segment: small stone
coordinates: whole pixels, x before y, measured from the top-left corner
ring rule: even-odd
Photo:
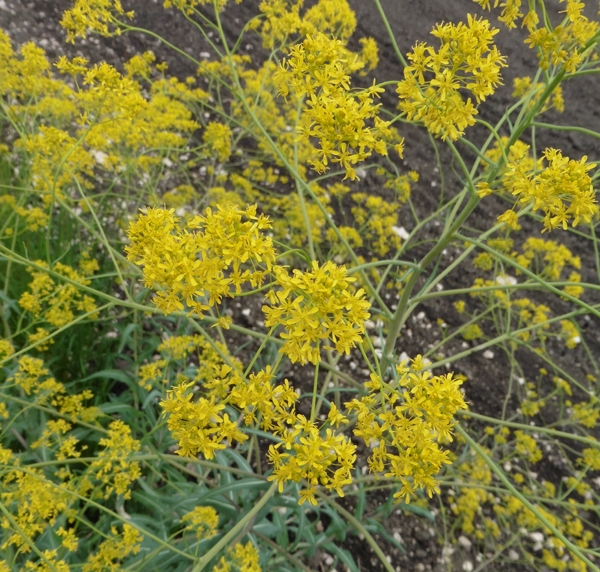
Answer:
[[[490,360],[494,358],[494,354],[493,351],[489,350],[487,350],[483,353],[483,357],[486,359]]]
[[[403,240],[407,240],[410,236],[407,230],[403,227],[392,226],[392,231]]]

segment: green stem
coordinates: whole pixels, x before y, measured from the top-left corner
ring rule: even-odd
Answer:
[[[401,52],[397,43],[392,29],[387,18],[379,0],[374,0],[378,11],[382,19],[383,23],[393,47],[394,51],[402,65],[405,67],[408,65],[406,60]]]
[[[549,124],[541,122],[534,122],[530,125],[534,126],[553,130],[570,131],[579,132],[586,135],[590,136],[594,138],[600,139],[600,133],[596,132],[592,130],[581,127],[575,126],[569,126],[557,125]]]
[[[310,419],[312,423],[315,419],[316,413],[316,401],[318,390],[318,381],[319,365],[319,361],[315,367],[313,387],[312,401],[311,410],[311,415]]]

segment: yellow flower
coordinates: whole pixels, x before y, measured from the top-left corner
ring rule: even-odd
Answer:
[[[535,210],[542,209],[545,214],[543,221],[545,232],[558,227],[566,228],[572,219],[572,226],[576,226],[582,220],[588,224],[598,211],[592,180],[587,172],[596,167],[596,163],[586,163],[587,157],[583,157],[579,162],[563,156],[559,150],[548,148],[542,153],[548,164],[539,174],[528,172],[528,165],[521,162],[508,162],[503,184],[518,200],[520,204],[532,203]]]
[[[118,18],[124,16],[128,17],[129,19],[133,18],[134,12],[125,12],[121,4],[120,0],[75,0],[73,7],[65,12],[61,21],[61,25],[67,32],[67,41],[73,43],[77,36],[84,38],[90,30],[101,35],[106,36],[119,35],[121,30],[118,26]]]
[[[123,524],[123,530],[121,534],[116,527],[111,527],[111,535],[99,545],[96,551],[89,555],[86,562],[82,567],[83,572],[104,572],[107,570],[117,570],[118,564],[126,557],[130,554],[137,554],[140,550],[140,546],[144,538],[137,529],[128,524]]]
[[[404,68],[404,79],[398,84],[397,91],[400,99],[399,109],[404,112],[409,120],[422,121],[430,132],[442,138],[458,139],[463,133],[467,126],[474,124],[477,111],[470,98],[465,101],[459,90],[466,90],[472,93],[478,104],[494,93],[496,87],[501,84],[500,69],[506,66],[505,59],[493,44],[493,37],[499,30],[490,27],[489,21],[476,18],[468,14],[468,24],[438,24],[431,34],[440,39],[441,45],[439,50],[419,42],[408,55],[409,65]]]
[[[271,290],[267,296],[271,306],[263,306],[266,318],[265,326],[270,327],[283,324],[285,331],[281,336],[285,341],[282,350],[293,362],[308,363],[319,363],[321,343],[327,340],[333,343],[334,347],[323,345],[324,349],[335,349],[339,352],[348,354],[351,348],[361,341],[364,328],[364,322],[369,316],[368,310],[370,303],[364,299],[363,289],[353,292],[351,286],[355,279],[347,276],[346,268],[327,261],[322,267],[314,260],[311,271],[305,272],[294,270],[292,277],[283,267],[275,266],[274,272],[279,291]]]
[[[126,499],[131,497],[130,487],[141,475],[139,462],[129,460],[130,456],[140,450],[140,442],[131,437],[131,429],[123,421],[117,420],[110,424],[108,437],[99,440],[99,445],[104,448],[97,454],[97,458],[90,464],[90,469],[95,478],[101,481],[104,486],[104,498],[108,498],[114,493],[121,495]]]
[[[438,444],[452,439],[453,417],[457,410],[468,408],[459,389],[462,380],[452,375],[434,376],[424,369],[425,363],[418,355],[408,367],[404,363],[396,367],[399,376],[397,388],[384,384],[375,376],[371,376],[372,381],[365,385],[369,394],[345,404],[348,410],[357,414],[357,422],[354,434],[365,441],[365,445],[373,447],[368,461],[371,471],[396,479],[401,488],[394,496],[408,500],[420,489],[425,489],[430,496],[439,490],[435,477],[443,465],[450,463],[448,452],[441,449]]]
[[[215,122],[209,122],[203,134],[203,140],[210,148],[214,153],[216,157],[219,161],[225,161],[231,156],[231,144],[232,132],[228,126]]]
[[[304,107],[297,129],[300,140],[318,139],[320,146],[308,162],[317,172],[322,173],[328,169],[329,163],[339,163],[346,171],[346,178],[353,180],[357,178],[354,166],[375,152],[381,155],[387,155],[387,142],[392,140],[396,134],[390,129],[390,122],[381,120],[378,116],[379,105],[373,101],[384,90],[374,85],[355,93],[350,90],[350,75],[364,67],[364,62],[356,55],[347,50],[343,41],[330,38],[321,32],[313,36],[308,35],[303,42],[290,48],[288,57],[283,60],[274,78],[281,95],[287,97],[290,93],[299,98],[304,97]],[[372,119],[373,126],[367,124]]]
[[[210,307],[220,303],[223,297],[232,297],[242,292],[242,286],[248,283],[254,288],[260,286],[275,259],[273,240],[263,232],[271,227],[269,219],[262,215],[256,215],[256,206],[241,209],[233,205],[217,206],[216,212],[207,207],[204,215],[188,218],[184,229],[172,210],[153,208],[142,213],[137,221],[130,224],[128,235],[132,244],[126,248],[128,259],[143,268],[145,286],[160,289],[154,299],[155,305],[166,314],[184,309],[184,305],[200,316]]]
[[[213,570],[213,572],[233,572],[238,569],[241,572],[262,572],[259,562],[260,556],[258,551],[251,541],[245,544],[237,543],[228,549],[226,556],[223,556]]]
[[[197,539],[208,539],[215,535],[218,526],[219,518],[217,511],[213,507],[205,506],[196,506],[193,510],[186,514],[181,519],[181,523],[188,523],[186,526],[186,530],[194,531]]]
[[[520,230],[521,226],[518,222],[518,215],[515,211],[511,210],[506,210],[502,215],[498,216],[497,220],[503,223],[513,230]]]

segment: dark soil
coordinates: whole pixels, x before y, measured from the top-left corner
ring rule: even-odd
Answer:
[[[181,77],[194,74],[194,66],[179,56],[162,48],[157,40],[136,33],[107,39],[93,36],[70,45],[64,43],[65,34],[58,24],[62,13],[71,3],[67,0],[0,0],[0,25],[17,44],[32,40],[47,50],[50,59],[63,55],[84,55],[92,60],[106,60],[118,66],[134,54],[150,49],[167,62],[171,73]],[[406,550],[402,553],[381,537],[374,535],[398,572],[460,570],[467,558],[476,566],[490,555],[458,550],[447,560],[442,558],[442,545],[433,523],[422,517],[395,509],[383,523],[389,534],[400,538]],[[381,0],[401,51],[406,54],[417,40],[429,41],[431,28],[437,23],[465,21],[467,13],[483,14],[472,0]],[[473,411],[491,416],[499,415],[508,387],[510,371],[508,359],[496,350],[491,360],[478,353],[455,363],[452,369],[467,375],[466,394]],[[420,173],[420,180],[413,188],[412,199],[420,216],[430,213],[437,204],[441,182],[434,151],[425,129],[402,125],[401,130],[406,139],[405,164]],[[492,23],[502,29],[496,38],[500,50],[508,59],[509,66],[503,74],[505,86],[480,107],[480,117],[493,124],[510,104],[513,78],[533,74],[537,66],[535,53],[523,44],[523,30],[508,31],[491,16]],[[153,30],[195,57],[210,50],[178,11],[163,9],[161,0],[123,0],[124,8],[136,10],[135,26]],[[418,311],[424,314],[409,321],[399,342],[399,350],[412,356],[421,353],[440,338],[436,320],[441,317],[451,328],[460,325],[461,317],[452,306],[453,298],[441,298],[422,304]],[[600,95],[595,76],[584,76],[563,86],[566,109],[564,113],[548,112],[543,121],[585,127],[600,132]],[[357,14],[358,28],[354,37],[372,36],[377,39],[380,49],[380,64],[377,70],[377,81],[398,80],[402,71],[373,1],[348,0]],[[592,161],[600,157],[600,141],[574,133],[537,130],[537,148],[556,147],[575,160],[586,154]],[[350,536],[343,544],[353,555],[361,570],[376,572],[384,569],[363,537]],[[582,257],[582,277],[584,281],[595,282],[594,260],[588,242],[564,232],[559,238],[576,254]],[[475,228],[488,229],[504,209],[501,202],[489,197],[481,203],[467,223]],[[233,4],[222,19],[231,35],[256,11],[257,1],[246,0],[239,6]],[[447,146],[437,141],[448,195],[455,193],[462,187]],[[582,379],[585,374],[583,348],[554,356],[566,371]],[[445,289],[469,287],[478,274],[471,264],[467,264],[444,281]],[[600,356],[600,325],[593,317],[580,320],[594,356]],[[241,306],[232,306],[236,323],[252,325],[261,318],[260,301],[248,307],[250,314],[241,315]],[[306,368],[291,368],[285,374],[298,386],[311,390],[313,373]],[[374,514],[387,497],[387,492],[373,496],[366,516]],[[539,235],[541,224],[526,220],[522,236]],[[529,355],[522,359],[533,379],[541,364]],[[550,481],[560,477],[560,471],[550,463],[541,468]],[[389,89],[382,99],[388,109],[395,109],[395,94]],[[556,0],[545,0],[549,12],[556,14],[565,7]],[[259,40],[247,42],[243,49],[251,54],[261,50]],[[401,214],[401,223],[408,229],[413,223],[410,214],[405,208]],[[468,136],[477,143],[487,135],[473,127]],[[526,568],[490,565],[485,570],[518,571]],[[422,236],[439,237],[439,229],[432,224]],[[309,563],[314,570],[329,570],[324,561]],[[464,349],[461,339],[445,351],[459,352]],[[351,356],[339,362],[347,369],[355,356]],[[342,501],[349,510],[353,507],[352,496]],[[368,176],[360,185],[368,189]],[[560,310],[561,301],[551,303]],[[359,369],[355,374],[360,379]]]

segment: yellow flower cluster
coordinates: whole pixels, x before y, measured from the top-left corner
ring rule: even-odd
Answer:
[[[214,365],[211,376],[202,383],[208,395],[193,401],[193,395],[188,391],[193,383],[181,383],[168,393],[161,406],[168,416],[168,425],[179,445],[178,455],[191,456],[201,453],[207,458],[213,458],[215,451],[226,448],[226,444],[235,441],[242,442],[248,438],[224,410],[226,406],[231,406],[240,412],[246,425],[257,425],[263,430],[271,433],[281,441],[270,447],[268,457],[273,466],[273,473],[270,478],[277,481],[281,491],[286,482],[308,482],[308,486],[301,491],[300,502],[308,501],[315,505],[316,486],[320,485],[344,495],[340,487],[351,482],[351,473],[355,460],[355,446],[343,435],[334,433],[332,427],[346,419],[333,406],[327,421],[320,426],[296,413],[295,408],[298,396],[287,380],[277,386],[273,382],[274,377],[270,365],[245,379],[238,371],[226,365]]]
[[[29,467],[26,473],[16,467],[8,470],[2,474],[0,498],[3,504],[7,508],[19,528],[12,526],[5,513],[0,520],[0,527],[10,532],[7,539],[0,547],[3,551],[11,546],[15,546],[21,551],[27,553],[31,551],[31,547],[26,539],[34,539],[56,523],[57,517],[68,511],[74,499],[68,490],[61,489],[45,479],[41,470]]]
[[[19,305],[26,311],[31,313],[37,321],[44,321],[57,328],[63,327],[74,320],[77,312],[93,312],[97,307],[93,298],[85,294],[73,283],[61,282],[42,270],[30,268],[29,271],[32,276],[27,292],[23,293],[19,300]],[[52,270],[77,284],[88,286],[91,282],[85,275],[98,269],[98,263],[94,260],[95,264],[84,266],[80,272],[69,266],[58,262],[53,265]],[[36,265],[46,267],[46,263],[42,261],[36,261]]]
[[[81,197],[81,192],[92,188],[99,172],[120,172],[131,169],[147,173],[162,166],[163,155],[173,155],[187,143],[187,136],[200,126],[191,119],[190,101],[203,101],[209,96],[202,90],[193,88],[175,78],[150,80],[153,55],[135,56],[126,66],[128,73],[126,77],[105,62],[91,66],[84,57],[76,57],[71,60],[61,56],[55,67],[62,73],[71,76],[68,80],[54,78],[51,72],[52,67],[44,51],[31,43],[25,44],[16,55],[7,35],[0,30],[0,51],[3,63],[0,78],[0,92],[4,97],[7,114],[25,124],[32,123],[32,130],[21,130],[13,145],[13,154],[27,153],[30,167],[27,171],[31,186],[40,193],[46,206],[58,199],[66,201]],[[26,199],[20,194],[10,204],[5,194],[0,202],[14,208],[31,231],[47,224],[47,214],[34,203],[26,205],[25,200],[34,201],[34,194]],[[137,74],[150,84],[146,90],[133,79]],[[108,10],[112,1],[104,1]],[[79,2],[79,6],[83,11],[84,2]],[[98,7],[87,6],[92,11]]]
[[[469,91],[478,104],[494,93],[496,86],[501,84],[500,69],[506,66],[505,59],[493,43],[493,37],[499,30],[490,27],[489,21],[468,15],[468,24],[440,24],[430,33],[440,39],[440,50],[419,42],[407,56],[410,62],[404,69],[404,79],[398,84],[397,91],[400,99],[399,109],[404,112],[409,120],[422,121],[430,132],[442,138],[458,139],[469,125],[474,124],[477,111],[470,98],[465,101],[459,90]]]
[[[229,354],[226,346],[219,342],[210,343],[201,336],[173,336],[168,338],[158,346],[157,350],[162,353],[163,358],[141,366],[139,372],[139,384],[148,391],[152,389],[156,381],[160,381],[161,385],[169,383],[173,377],[169,371],[172,364],[177,384],[183,379],[187,379],[179,367],[179,363],[195,352],[198,357],[198,364],[194,381],[203,382],[212,378],[214,374],[223,364],[223,356],[227,356],[228,363],[238,370],[242,369],[241,362]],[[188,367],[186,370],[188,374],[192,371]]]
[[[58,559],[58,554],[57,556],[58,549],[51,550],[45,550],[41,552],[42,558],[37,562],[27,561],[23,570],[37,572],[70,572],[71,569],[66,561],[62,559]]]
[[[88,423],[93,422],[101,415],[100,409],[94,406],[86,407],[82,404],[93,397],[91,390],[87,389],[79,393],[69,395],[64,384],[49,375],[49,371],[44,365],[43,360],[26,355],[19,357],[17,371],[6,381],[13,383],[24,391],[26,395],[33,395],[37,403],[41,405],[50,405],[56,408],[58,412],[69,417],[74,420],[79,419]]]
[[[50,448],[55,440],[58,447],[56,454],[56,460],[63,460],[67,458],[77,458],[81,456],[81,452],[88,447],[84,445],[77,451],[75,447],[79,441],[73,434],[63,438],[63,436],[72,429],[72,425],[63,419],[49,420],[41,436],[38,440],[31,444],[31,449],[42,447]]]
[[[73,43],[78,36],[85,38],[87,33],[91,31],[104,36],[120,35],[121,31],[119,27],[119,17],[126,17],[130,19],[134,16],[133,11],[126,12],[123,8],[120,0],[75,0],[73,7],[64,12],[61,22],[61,26],[67,31],[67,41]]]
[[[507,28],[511,29],[516,27],[516,20],[524,16],[520,9],[521,8],[522,0],[508,0],[504,1],[500,0],[473,0],[483,8],[487,10],[491,10],[491,2],[494,2],[493,7],[497,8],[499,4],[502,8],[502,12],[498,19],[505,24]]]
[[[161,402],[162,411],[168,415],[168,426],[179,445],[177,453],[183,456],[191,457],[201,452],[206,459],[213,459],[215,451],[225,449],[225,442],[243,442],[248,438],[230,418],[228,413],[221,413],[225,408],[225,403],[217,399],[214,394],[207,398],[202,397],[192,402],[192,394],[187,390],[196,384],[192,382],[179,384],[173,389],[168,391],[166,399]],[[215,372],[214,384],[231,374],[231,368],[224,365],[219,373]],[[220,372],[220,377],[216,377]]]
[[[237,543],[228,549],[226,555],[222,557],[216,566],[214,567],[213,572],[235,572],[239,570],[239,572],[263,572],[259,562],[260,556],[258,551],[251,541],[245,544]]]
[[[4,360],[14,354],[14,348],[10,341],[4,339],[0,339],[0,359]]]
[[[219,516],[217,512],[213,507],[207,506],[196,506],[193,510],[186,514],[181,519],[181,523],[186,523],[186,530],[190,530],[194,532],[198,540],[210,538],[215,535],[218,527],[219,520]]]
[[[509,29],[517,27],[517,20],[522,19],[522,27],[526,27],[530,34],[524,42],[531,48],[536,49],[541,69],[548,69],[550,65],[557,66],[564,66],[567,72],[572,73],[584,62],[590,53],[590,49],[584,49],[589,40],[595,35],[599,28],[598,23],[589,20],[583,13],[585,6],[584,2],[577,0],[566,0],[566,6],[562,13],[566,15],[559,25],[552,27],[545,6],[542,10],[542,21],[545,25],[539,28],[540,18],[535,9],[535,5],[530,5],[530,9],[525,15],[521,10],[522,0],[494,0],[493,7],[502,6],[502,12],[499,18]],[[491,0],[473,0],[487,11],[491,9]],[[562,4],[565,0],[559,0]]]
[[[579,257],[574,255],[566,246],[555,241],[533,237],[529,237],[525,242],[522,247],[523,254],[516,257],[516,260],[520,265],[530,269],[540,275],[546,277],[551,280],[559,280],[565,266],[568,265],[578,270],[581,268],[581,262]],[[577,276],[573,281],[580,281],[580,276],[576,272]]]
[[[342,487],[352,482],[351,472],[356,460],[356,446],[343,434],[334,432],[332,427],[348,420],[339,413],[334,405],[332,405],[326,422],[321,427],[301,415],[297,415],[292,429],[289,429],[280,435],[282,439],[280,443],[270,446],[268,456],[273,466],[273,474],[268,478],[278,483],[281,493],[286,482],[307,482],[308,486],[300,491],[300,505],[307,501],[316,506],[316,487],[320,485],[331,491],[335,490],[340,496],[344,496]],[[323,431],[325,424],[331,425]]]
[[[522,266],[550,280],[559,280],[566,265],[570,266],[575,269],[570,272],[566,279],[570,282],[576,283],[581,281],[581,276],[578,271],[582,268],[579,256],[574,256],[566,246],[555,241],[529,237],[522,246],[523,254],[512,252],[511,257]],[[565,293],[578,298],[584,293],[583,287],[574,284],[563,288]]]
[[[517,429],[514,433],[516,439],[515,446],[515,450],[525,459],[534,464],[542,459],[542,453],[537,444],[536,440],[531,436]]]
[[[190,184],[182,184],[173,189],[166,192],[162,195],[160,202],[163,206],[170,208],[179,209],[192,206],[199,195],[195,189]]]
[[[280,386],[272,384],[273,376],[270,366],[244,379],[240,371],[222,363],[213,365],[210,377],[202,380],[207,396],[192,401],[193,396],[188,390],[194,383],[180,383],[174,389],[167,392],[167,399],[160,403],[164,412],[169,415],[168,424],[180,447],[177,453],[186,456],[194,455],[200,452],[207,458],[212,458],[216,450],[224,449],[227,442],[232,443],[234,439],[241,443],[248,438],[229,417],[227,413],[221,413],[227,405],[233,406],[243,414],[245,423],[249,425],[259,422],[262,429],[277,434],[285,434],[286,428],[296,420],[293,408],[298,396],[286,379]]]
[[[126,557],[131,554],[137,554],[140,550],[140,546],[144,538],[137,529],[128,524],[123,524],[123,529],[121,534],[116,527],[111,527],[111,535],[99,545],[96,551],[89,556],[82,569],[83,572],[105,572],[108,570],[118,570],[120,562]]]
[[[17,148],[23,147],[31,158],[33,175],[32,180],[34,188],[40,193],[45,204],[53,204],[56,199],[65,200],[66,196],[63,191],[70,186],[74,186],[74,179],[75,175],[82,187],[88,189],[92,187],[90,180],[93,175],[94,162],[92,156],[78,144],[76,138],[64,131],[51,126],[40,126],[38,133],[27,138],[18,140],[15,144]]]
[[[513,329],[528,328],[535,325],[535,328],[515,334],[516,337],[524,341],[530,341],[534,335],[541,343],[547,339],[546,331],[550,328],[549,320],[550,308],[543,304],[538,304],[527,298],[512,299],[506,291],[500,289],[487,292],[473,292],[469,295],[485,300],[485,304],[490,304],[499,303],[500,307],[507,309],[514,309],[515,322],[511,325]],[[499,275],[496,280],[487,280],[480,278],[474,279],[473,288],[479,288],[488,286],[496,286],[499,284],[506,284],[506,277],[503,275]]]
[[[206,0],[164,0],[164,7],[167,8],[174,7],[189,15],[193,14],[197,10],[197,6],[214,5],[220,10],[224,8],[228,0]],[[235,0],[236,4],[240,4],[243,0]]]
[[[492,495],[483,488],[477,486],[460,488],[457,496],[450,494],[448,498],[452,513],[457,516],[462,531],[467,534],[474,534],[478,537],[483,535],[483,531],[476,529],[475,520],[481,510],[481,505],[487,501]],[[463,462],[458,467],[459,474],[468,475],[469,482],[478,485],[489,486],[492,481],[492,475],[490,469],[483,459],[476,457],[470,462]]]
[[[571,417],[577,422],[588,428],[594,428],[600,415],[599,404],[598,399],[592,396],[588,402],[583,402],[573,405]]]
[[[411,188],[413,184],[419,181],[419,173],[416,171],[410,171],[405,175],[399,175],[391,176],[382,169],[378,169],[377,174],[386,176],[386,181],[384,184],[384,188],[388,188],[394,191],[396,200],[399,203],[397,209],[399,211],[400,206],[408,201],[411,195]]]
[[[178,455],[193,456],[200,452],[207,458],[213,458],[215,451],[234,441],[242,442],[248,438],[224,410],[226,406],[232,406],[240,412],[246,425],[258,424],[262,430],[268,431],[280,439],[279,443],[270,447],[268,456],[273,466],[272,479],[278,481],[281,491],[286,482],[297,482],[308,481],[308,487],[301,492],[301,502],[307,501],[316,504],[315,494],[317,484],[343,494],[340,487],[351,482],[350,472],[355,460],[355,448],[345,436],[334,433],[331,427],[340,423],[339,417],[331,414],[336,412],[334,405],[326,424],[330,425],[322,436],[324,427],[320,427],[295,412],[295,406],[298,396],[287,380],[277,386],[273,382],[273,373],[270,366],[244,379],[240,372],[226,365],[214,364],[211,376],[202,383],[208,395],[193,401],[189,389],[193,383],[181,383],[168,393],[161,406],[168,417],[168,425],[179,445]]]
[[[109,498],[114,493],[126,499],[131,497],[130,485],[141,476],[141,470],[138,462],[130,460],[131,455],[140,450],[140,443],[131,436],[131,429],[122,421],[118,420],[112,422],[109,427],[108,437],[99,440],[99,444],[103,449],[97,455],[90,468],[94,478],[100,480],[104,487],[104,499]]]
[[[231,156],[231,145],[232,133],[229,127],[223,124],[215,122],[209,122],[203,134],[203,140],[209,147],[219,161],[225,161]]]
[[[524,506],[519,499],[509,494],[488,491],[492,481],[492,472],[484,460],[476,456],[470,460],[459,465],[454,477],[460,481],[470,483],[470,487],[461,487],[458,495],[453,489],[449,489],[448,500],[462,532],[473,536],[479,543],[492,542],[494,546],[501,535],[541,531],[546,537],[543,550],[530,552],[528,547],[520,547],[524,554],[533,564],[533,553],[551,570],[585,570],[577,561],[566,557],[566,548],[563,542],[552,534],[532,511]],[[579,547],[586,548],[594,536],[590,530],[586,530],[578,514],[574,499],[570,498],[564,505],[563,514],[551,513],[541,503],[534,506],[556,528]],[[516,463],[507,463],[509,474],[516,484],[522,485],[523,493],[550,500],[556,498],[557,490],[553,483],[543,480],[531,485],[524,484],[527,472],[520,469]],[[531,454],[539,457],[539,449],[535,443],[531,444],[528,439],[533,439],[521,432],[520,443],[515,460],[529,462]],[[487,427],[485,433],[493,437],[496,445],[506,444],[510,431],[505,427],[497,428]],[[567,486],[571,486],[580,494],[584,495],[588,485],[571,477],[567,482]],[[586,459],[592,461],[593,452],[598,453],[597,449],[586,449]],[[494,451],[484,447],[485,454],[493,455]],[[495,518],[487,516],[492,510]],[[586,504],[593,504],[592,500],[585,500]],[[495,451],[501,458],[503,452]]]
[[[72,76],[78,88],[71,96],[80,115],[78,122],[80,126],[76,136],[82,137],[87,155],[91,157],[97,167],[111,171],[118,171],[134,167],[147,172],[152,166],[160,164],[163,157],[149,149],[181,149],[187,141],[186,136],[200,127],[193,119],[187,105],[189,101],[204,101],[208,96],[202,89],[192,87],[174,78],[148,79],[149,89],[145,90],[132,76],[150,72],[140,68],[140,64],[135,61],[129,62],[128,76],[124,76],[106,62],[90,66],[85,58],[74,58],[71,62],[63,56],[56,65],[60,72]],[[149,68],[150,55],[144,62]],[[81,82],[85,88],[79,86]]]
[[[315,149],[315,157],[307,162],[319,173],[325,173],[330,163],[339,164],[346,171],[346,178],[353,180],[357,178],[354,166],[375,152],[381,155],[387,155],[387,145],[394,137],[394,133],[390,128],[390,122],[384,121],[378,117],[379,105],[373,101],[384,90],[375,85],[355,92],[350,91],[350,75],[364,67],[364,62],[356,55],[347,50],[343,41],[330,38],[321,32],[314,36],[308,35],[304,41],[290,48],[288,56],[281,63],[275,77],[281,95],[286,96],[291,92],[298,98],[304,98],[304,107],[297,129],[300,139],[307,140],[314,138],[318,140],[320,148]],[[374,126],[368,125],[371,119]]]
[[[339,352],[348,354],[351,348],[361,341],[364,330],[364,321],[369,318],[370,303],[364,299],[364,290],[352,291],[351,284],[356,280],[348,276],[345,267],[328,262],[321,266],[313,260],[312,269],[306,273],[296,269],[291,276],[283,267],[274,266],[275,283],[282,289],[269,291],[267,296],[270,306],[264,306],[263,310],[267,318],[265,323],[267,327],[282,325],[286,331],[280,336],[286,341],[281,351],[294,362],[317,364],[320,360],[321,342],[330,341],[334,347],[323,345],[324,349],[335,349]]]
[[[371,251],[374,255],[383,257],[391,251],[396,253],[401,245],[401,239],[394,231],[394,226],[398,224],[398,214],[401,204],[395,201],[386,201],[383,197],[365,193],[354,193],[350,196],[357,206],[351,206],[351,212],[359,230],[352,229],[360,240],[361,246],[363,241],[368,243]],[[387,182],[384,186],[393,188],[397,190],[407,189],[410,194],[410,187],[404,176]]]
[[[4,96],[12,96],[13,102],[18,102],[24,105],[33,105],[32,109],[36,110],[36,105],[32,103],[40,96],[45,96],[42,101],[46,101],[37,110],[49,116],[63,117],[71,115],[69,109],[61,109],[56,103],[70,92],[68,86],[52,78],[49,70],[51,66],[42,49],[37,47],[31,42],[24,43],[19,50],[19,58],[14,52],[10,38],[4,31],[0,30],[0,56],[2,63],[2,72],[0,76],[0,93]]]
[[[319,0],[301,16],[300,11],[304,3],[303,0],[263,0],[260,4],[259,9],[264,18],[259,30],[264,47],[272,49],[287,42],[290,37],[295,35],[306,36],[321,33],[336,37],[343,41],[349,40],[356,28],[356,16],[346,0]],[[259,26],[260,20],[257,19],[255,26]]]
[[[14,196],[7,194],[0,196],[0,205],[6,206],[20,217],[25,224],[25,230],[34,232],[47,226],[49,218],[48,213],[40,207],[36,207],[29,205],[27,208],[16,204],[16,200]],[[15,228],[7,228],[5,232],[7,236],[15,236]]]
[[[590,21],[583,13],[584,3],[578,0],[567,0],[567,6],[565,11],[567,15],[564,22],[552,29],[546,27],[536,28],[536,18],[531,18],[527,27],[531,33],[524,43],[537,50],[541,69],[548,69],[550,65],[557,66],[563,66],[567,72],[572,73],[583,63],[590,52],[589,48],[585,49],[587,42],[600,30],[597,22]]]
[[[581,338],[579,330],[571,320],[560,320],[561,330],[560,335],[564,342],[566,347],[570,349],[574,349],[581,342]]]
[[[462,380],[450,374],[435,377],[425,369],[425,364],[421,356],[416,356],[408,367],[404,364],[397,366],[398,382],[391,385],[386,384],[375,374],[371,374],[371,380],[365,384],[369,394],[346,404],[347,409],[357,413],[357,424],[353,434],[365,441],[366,445],[372,448],[368,462],[372,472],[397,479],[403,487],[393,496],[409,500],[420,489],[425,489],[430,496],[439,489],[435,476],[445,464],[450,464],[449,452],[441,449],[439,443],[452,441],[452,429],[455,423],[453,416],[459,410],[467,408],[460,387]]]
[[[165,313],[183,310],[184,306],[201,317],[208,308],[220,303],[223,297],[232,297],[242,291],[242,286],[248,283],[255,288],[261,286],[275,259],[272,239],[262,232],[272,226],[265,215],[256,215],[256,205],[242,210],[232,205],[227,205],[214,210],[207,208],[204,216],[189,217],[183,228],[174,211],[156,208],[148,209],[129,227],[128,233],[131,243],[126,249],[128,260],[143,267],[145,285],[150,288],[161,288],[154,300],[157,307]]]
[[[591,177],[587,173],[595,167],[596,163],[586,163],[587,157],[583,157],[579,162],[563,156],[559,150],[547,148],[542,155],[548,164],[540,173],[530,172],[528,161],[509,162],[503,182],[504,188],[518,198],[518,204],[527,204],[532,203],[535,210],[542,209],[545,215],[543,221],[545,232],[560,227],[566,229],[570,220],[573,227],[582,220],[588,224],[598,211]]]

